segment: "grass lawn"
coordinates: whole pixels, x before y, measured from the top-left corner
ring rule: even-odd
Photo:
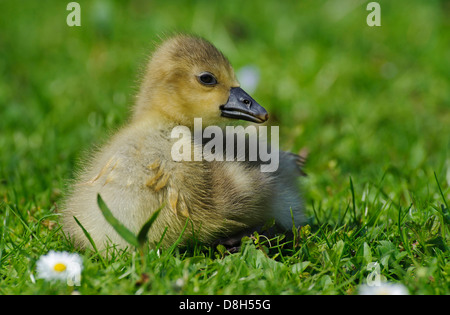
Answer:
[[[0,294],[156,294],[358,294],[359,287],[377,275],[383,281],[402,284],[410,294],[450,294],[449,232],[450,210],[450,6],[448,1],[381,1],[381,26],[369,27],[366,22],[368,1],[186,1],[78,1],[81,7],[81,27],[67,27],[66,0],[21,1],[5,0],[0,2],[0,237]],[[143,257],[136,251],[112,251],[104,259],[91,251],[81,253],[84,267],[80,286],[71,287],[63,283],[49,283],[36,277],[36,262],[51,250],[76,252],[62,232],[58,220],[58,206],[81,158],[96,144],[100,143],[127,120],[138,86],[138,78],[158,35],[179,31],[202,35],[222,50],[237,70],[249,64],[259,71],[260,81],[252,96],[270,112],[272,125],[280,125],[281,148],[295,152],[307,148],[309,155],[303,187],[308,223],[291,237],[282,235],[269,240],[257,235],[246,241],[238,253],[229,254],[222,249],[196,244],[189,247],[147,252]]]

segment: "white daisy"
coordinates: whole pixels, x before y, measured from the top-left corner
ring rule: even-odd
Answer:
[[[376,286],[372,286],[364,285],[359,288],[359,295],[408,295],[409,293],[406,287],[403,285],[399,283],[393,283],[385,282],[380,285]]]
[[[82,259],[78,254],[65,252],[60,252],[50,251],[47,255],[41,256],[37,263],[37,277],[49,281],[67,281],[67,285],[79,285],[81,275],[82,265]]]

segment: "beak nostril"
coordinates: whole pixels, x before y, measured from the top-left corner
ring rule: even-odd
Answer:
[[[243,90],[238,87],[232,87],[230,90],[229,98],[226,104],[222,105],[220,108],[222,117],[245,120],[257,123],[262,123],[268,120],[269,116],[266,111],[262,106]]]

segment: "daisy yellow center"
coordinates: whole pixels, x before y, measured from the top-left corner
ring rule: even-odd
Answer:
[[[62,263],[56,263],[53,268],[54,270],[54,271],[58,272],[62,272],[66,270],[66,265]]]

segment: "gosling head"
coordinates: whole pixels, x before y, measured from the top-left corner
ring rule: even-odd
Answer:
[[[265,122],[268,118],[268,112],[241,88],[235,76],[234,70],[225,56],[209,42],[201,38],[183,35],[178,35],[165,41],[157,48],[148,64],[138,97],[134,113],[134,120],[155,118],[172,121],[181,125],[192,126],[195,118],[202,118],[204,125],[226,124],[231,119],[245,120],[257,123]]]

